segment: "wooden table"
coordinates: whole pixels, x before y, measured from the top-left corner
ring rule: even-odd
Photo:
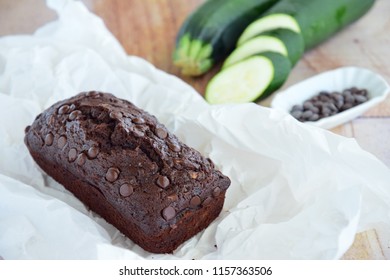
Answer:
[[[135,55],[145,58],[159,68],[182,78],[203,94],[206,83],[216,71],[218,67],[201,78],[189,78],[180,76],[178,69],[172,65],[171,57],[177,31],[186,16],[205,0],[82,0],[90,10],[102,18],[109,29],[120,42],[128,54]],[[369,68],[382,74],[390,82],[390,0],[377,0],[373,9],[361,19],[318,47],[306,53],[302,60],[296,65],[285,86],[286,87],[314,74],[337,67],[351,65]],[[390,167],[390,150],[387,143],[390,136],[390,97],[387,100],[360,117],[351,122],[333,129],[333,132],[349,137],[354,137],[363,148],[376,156]],[[44,0],[0,0],[0,36],[12,34],[30,33],[43,24],[56,18],[55,13],[47,8]],[[390,229],[383,229],[371,230],[357,234],[353,245],[343,258],[348,259],[390,259]],[[266,107],[269,103],[269,99],[260,103]]]

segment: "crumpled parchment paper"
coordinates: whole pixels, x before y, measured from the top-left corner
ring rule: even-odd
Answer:
[[[79,2],[67,0],[48,0],[47,4],[58,12],[59,19],[44,26],[31,35],[0,37],[0,255],[6,259],[271,259],[336,259],[341,257],[353,242],[356,232],[368,229],[381,223],[390,224],[390,173],[388,168],[375,157],[361,149],[354,140],[338,136],[327,131],[299,123],[288,115],[254,104],[210,106],[191,87],[180,80],[157,69],[143,59],[127,55],[118,42],[106,28],[101,19],[91,13]],[[224,174],[228,175],[232,181],[222,213],[208,228],[182,245],[173,255],[157,255],[146,252],[122,235],[112,226],[90,211],[61,186],[43,173],[32,160],[23,142],[24,130],[40,112],[55,102],[87,90],[97,90],[109,92],[126,99],[153,114],[183,141],[212,159]]]

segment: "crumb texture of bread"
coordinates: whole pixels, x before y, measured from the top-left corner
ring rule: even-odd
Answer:
[[[42,169],[72,193],[92,210],[101,216],[142,248],[153,253],[172,253],[179,245],[204,229],[219,215],[223,205],[226,191],[230,184],[230,179],[216,169],[211,160],[203,156],[199,152],[183,143],[152,115],[125,100],[117,98],[112,94],[93,91],[81,93],[71,98],[56,103],[36,117],[32,125],[26,128],[25,142],[33,158]]]

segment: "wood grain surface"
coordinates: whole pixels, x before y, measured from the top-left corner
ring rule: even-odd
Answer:
[[[119,41],[128,54],[143,57],[157,67],[165,71],[178,76],[193,86],[202,95],[207,82],[218,70],[218,65],[209,73],[199,78],[190,78],[181,76],[178,69],[172,64],[171,58],[174,47],[176,34],[185,17],[205,0],[81,0],[89,9],[102,18],[108,28]],[[386,80],[390,82],[390,0],[377,0],[372,10],[357,22],[349,26],[332,38],[306,54],[294,68],[284,88],[315,74],[342,66],[359,66],[368,68],[382,74]],[[332,129],[334,133],[355,138],[362,148],[374,154],[390,168],[390,149],[388,143],[390,136],[390,97],[385,101],[358,118],[346,124]],[[30,33],[43,24],[56,18],[55,13],[47,8],[44,0],[0,0],[0,36],[15,34]],[[357,234],[354,243],[342,259],[390,259],[390,228],[383,227]],[[271,98],[259,104],[267,107],[270,102]]]

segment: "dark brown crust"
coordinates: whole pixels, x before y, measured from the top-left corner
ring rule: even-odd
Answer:
[[[38,116],[32,125],[26,129],[25,142],[32,156],[41,168],[86,204],[89,208],[103,217],[136,243],[146,250],[155,253],[170,253],[185,241],[205,228],[218,216],[222,208],[226,190],[230,184],[230,180],[215,169],[211,161],[205,158],[198,152],[182,143],[152,116],[129,102],[117,98],[110,94],[91,92],[81,94],[55,104]],[[131,187],[130,195],[124,197],[119,191],[123,183]]]

